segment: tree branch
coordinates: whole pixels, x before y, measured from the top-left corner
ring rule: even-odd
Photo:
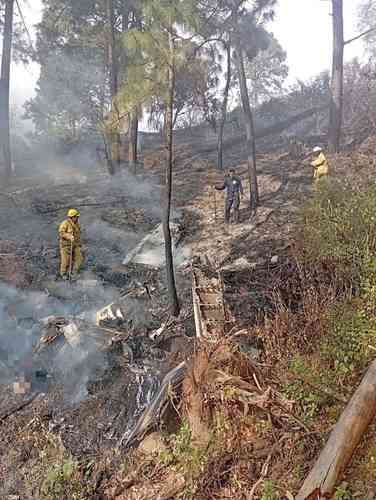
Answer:
[[[366,31],[361,33],[353,38],[350,39],[345,41],[344,44],[345,46],[365,36],[374,31],[376,31],[376,25]]]

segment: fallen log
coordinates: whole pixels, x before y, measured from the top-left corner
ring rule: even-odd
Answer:
[[[336,425],[330,435],[326,445],[319,456],[313,468],[305,481],[295,500],[305,500],[313,498],[316,500],[327,498],[332,494],[337,483],[340,479],[356,448],[376,413],[376,359],[369,368],[360,385],[349,402]]]

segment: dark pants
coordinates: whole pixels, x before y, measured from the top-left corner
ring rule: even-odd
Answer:
[[[229,224],[230,218],[231,208],[235,209],[234,210],[234,214],[235,222],[239,222],[239,215],[240,199],[239,195],[234,195],[236,196],[226,198],[225,207],[225,222]]]

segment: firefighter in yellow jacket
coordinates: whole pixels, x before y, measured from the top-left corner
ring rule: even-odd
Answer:
[[[314,168],[314,175],[313,175],[315,186],[317,186],[320,180],[326,178],[329,172],[329,165],[321,147],[316,146],[313,150],[314,158],[310,165]]]
[[[60,274],[63,279],[67,279],[78,274],[83,262],[83,258],[81,250],[81,231],[79,221],[80,213],[75,209],[70,209],[67,214],[68,218],[60,224],[59,229],[60,259]]]

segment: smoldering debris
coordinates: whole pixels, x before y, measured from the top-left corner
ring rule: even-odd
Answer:
[[[166,330],[159,318],[164,309],[164,303],[160,296],[160,283],[154,273],[154,285],[152,280],[148,283],[132,282],[121,294],[113,289],[105,290],[99,285],[89,290],[93,295],[80,315],[74,300],[75,294],[83,301],[83,290],[79,282],[73,285],[57,282],[56,287],[66,290],[69,300],[58,299],[49,294],[38,292],[22,292],[10,287],[3,287],[0,323],[0,384],[14,384],[14,390],[20,395],[38,389],[44,392],[54,391],[59,385],[70,404],[76,404],[87,398],[90,386],[106,379],[115,370],[126,369],[125,378],[130,380],[137,391],[146,384],[149,392],[160,383],[160,372],[167,363],[168,353],[158,346],[157,336]],[[113,301],[97,314],[93,305],[100,297],[102,301],[106,294]],[[146,392],[137,406],[142,412],[149,399]],[[95,315],[99,325],[94,324]]]
[[[74,451],[97,449],[97,442],[117,443],[124,433],[130,435],[139,418],[155,398],[164,376],[177,362],[178,355],[172,335],[184,337],[185,323],[169,321],[164,271],[132,262],[125,266],[120,263],[145,235],[160,224],[161,208],[159,186],[149,180],[124,175],[122,181],[90,176],[83,183],[66,169],[67,177],[59,179],[60,184],[15,195],[17,203],[27,208],[20,216],[22,227],[28,226],[27,238],[48,244],[49,251],[43,264],[49,271],[44,273],[40,264],[42,253],[38,255],[35,247],[35,260],[26,259],[36,274],[43,276],[32,284],[47,292],[23,292],[7,287],[5,311],[0,318],[0,383],[2,394],[10,394],[16,407],[20,399],[27,399],[36,392],[42,392],[40,406],[47,408],[50,415],[49,428],[59,433],[65,446]],[[58,262],[57,226],[70,206],[78,206],[82,214],[83,243],[88,265],[79,280],[73,284],[56,281],[51,271]],[[115,309],[115,317],[95,324],[96,312],[108,303],[107,309]],[[3,398],[0,414],[6,414],[9,408],[9,398]],[[18,234],[17,243],[25,240],[26,232],[22,235],[15,226],[13,234]],[[20,311],[20,303],[27,303],[27,310]],[[122,315],[118,318],[117,309],[121,309]],[[95,425],[87,424],[95,418]]]
[[[41,319],[51,312],[55,312],[57,318],[69,317],[72,313],[72,307],[68,303],[60,301],[50,295],[40,292],[22,292],[11,287],[0,285],[0,384],[7,385],[14,382],[25,388],[24,383],[39,382],[41,370],[47,370],[51,375],[59,373],[59,382],[66,386],[66,390],[72,392],[71,382],[73,381],[76,388],[76,396],[84,392],[84,387],[91,375],[101,367],[105,366],[105,356],[100,355],[98,360],[97,350],[88,346],[68,352],[67,350],[60,352],[52,365],[44,366],[41,360],[35,354],[35,350],[44,332],[45,324]]]
[[[119,228],[114,227],[108,222],[102,220],[98,220],[90,223],[85,229],[85,236],[90,240],[91,254],[91,258],[95,258],[95,263],[105,263],[108,267],[120,261],[125,252],[134,247],[137,243],[140,237],[131,231],[125,231]]]

